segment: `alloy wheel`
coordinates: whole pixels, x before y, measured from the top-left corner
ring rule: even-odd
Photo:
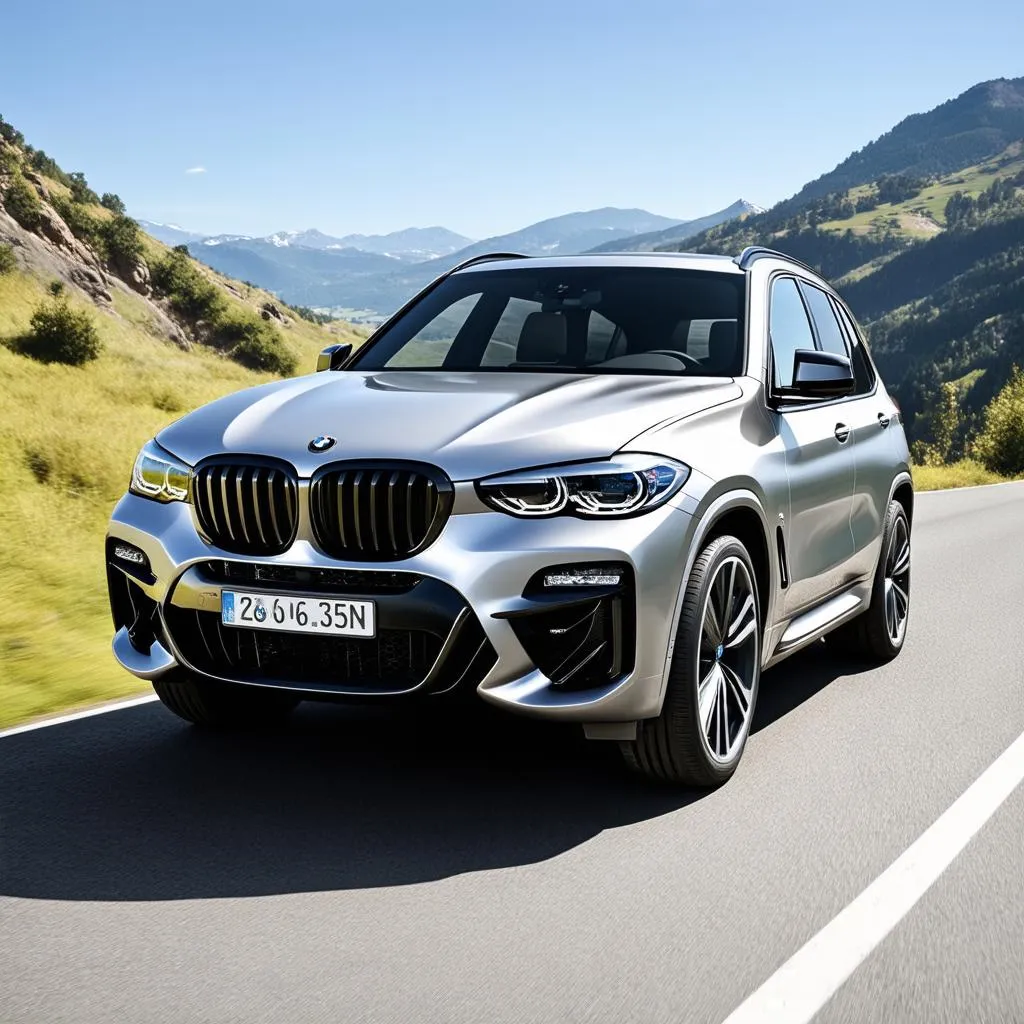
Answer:
[[[885,623],[890,640],[895,648],[901,645],[905,632],[909,613],[910,573],[910,564],[911,560],[908,528],[905,518],[901,516],[895,519],[885,562],[884,597]]]
[[[758,619],[755,589],[748,568],[740,558],[733,556],[723,560],[716,570],[705,598],[697,656],[698,702],[701,732],[709,754],[718,763],[729,763],[748,733],[753,707],[753,694],[759,668]]]

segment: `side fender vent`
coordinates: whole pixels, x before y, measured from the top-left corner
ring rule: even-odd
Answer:
[[[781,588],[784,589],[788,588],[790,580],[783,528],[778,525],[776,533],[777,548]]]

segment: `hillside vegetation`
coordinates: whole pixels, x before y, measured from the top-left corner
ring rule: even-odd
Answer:
[[[103,564],[103,538],[110,509],[126,487],[132,462],[141,444],[171,419],[227,392],[268,380],[267,352],[277,368],[312,367],[317,350],[334,341],[361,339],[362,334],[339,322],[325,326],[303,320],[269,294],[216,275],[140,233],[130,266],[119,263],[117,247],[105,248],[99,227],[125,217],[88,193],[72,200],[76,180],[26,144],[9,125],[4,125],[0,154],[0,409],[0,725],[36,714],[131,692],[142,686],[117,666],[108,650],[111,632]],[[90,326],[99,345],[95,356],[77,365],[31,357],[32,320],[37,311],[62,308]],[[166,293],[155,292],[150,277],[164,264],[172,283]],[[80,235],[58,211],[61,199],[82,209],[65,209]]]

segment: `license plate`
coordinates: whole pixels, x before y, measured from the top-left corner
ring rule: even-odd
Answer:
[[[354,637],[375,637],[375,608],[373,602],[324,597],[293,596],[234,591],[222,591],[222,621],[224,625],[248,628]]]

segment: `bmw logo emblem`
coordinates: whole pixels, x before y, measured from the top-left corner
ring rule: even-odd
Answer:
[[[261,603],[258,603],[254,610],[254,616],[256,620],[261,623],[265,621],[267,614],[265,606]]]
[[[327,451],[336,444],[336,438],[329,435],[319,435],[309,442],[308,451],[315,453],[321,453]]]

